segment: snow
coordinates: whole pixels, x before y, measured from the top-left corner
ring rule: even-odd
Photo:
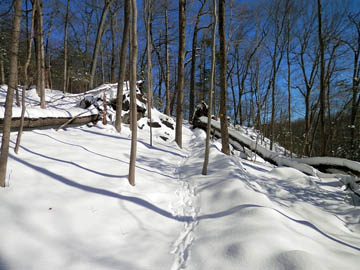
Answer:
[[[149,129],[146,118],[138,121],[138,140],[135,187],[130,186],[127,180],[131,133],[127,125],[123,125],[121,134],[117,133],[112,125],[69,127],[65,130],[46,129],[25,131],[23,135],[19,155],[15,155],[11,148],[7,173],[8,188],[0,189],[0,227],[2,232],[0,244],[0,269],[71,269],[162,269],[166,270],[257,269],[265,270],[278,269],[360,269],[360,207],[353,206],[347,199],[347,191],[343,190],[337,177],[321,178],[307,175],[297,169],[284,167],[275,167],[257,158],[256,162],[236,156],[227,156],[221,153],[221,144],[217,141],[211,142],[208,176],[201,175],[204,154],[205,132],[197,129],[193,130],[186,123],[183,127],[183,149],[178,148],[174,140],[174,130],[163,125],[159,128],[153,128],[153,146],[149,145]],[[161,123],[161,119],[174,120],[153,109],[152,121]],[[243,132],[243,136],[252,141],[253,132]],[[15,132],[10,135],[13,149],[16,136]],[[75,102],[67,105],[69,110],[75,106]],[[42,109],[42,116],[48,114]],[[166,134],[167,140],[160,139]]]
[[[84,94],[80,95],[66,95],[65,97],[61,91],[46,89],[46,94],[47,110],[40,109],[40,99],[36,92],[36,89],[32,88],[32,89],[26,91],[25,95],[26,97],[26,107],[25,118],[35,119],[38,118],[54,117],[58,118],[65,117],[72,117],[84,112],[83,116],[97,114],[97,109],[93,107],[86,110],[79,107],[78,104],[84,98]],[[2,85],[0,88],[0,104],[5,102],[6,96],[7,86]],[[13,106],[12,117],[17,118],[21,118],[21,107]],[[0,118],[3,118],[5,110],[4,107],[0,106]],[[23,88],[19,88],[20,101],[21,103],[22,89]]]
[[[198,225],[196,229],[189,269],[335,269],[339,268],[348,269],[358,269],[360,248],[359,247],[359,210],[345,203],[339,192],[329,191],[321,188],[322,183],[316,178],[308,176],[292,168],[268,168],[245,162],[240,167],[237,161],[222,154],[216,147],[211,147],[211,174],[205,177],[201,176],[190,177],[197,186],[199,197],[200,210],[197,216]],[[188,162],[194,168],[201,166],[202,156],[201,152],[196,151]]]
[[[336,166],[345,166],[348,168],[353,170],[354,171],[360,172],[360,163],[355,161],[340,158],[330,157],[316,157],[312,158],[303,158],[302,157],[301,162],[311,165],[324,164]]]
[[[96,100],[99,98],[103,98],[105,92],[107,99],[112,99],[117,97],[117,84],[104,84],[96,88],[81,94],[72,94],[66,93],[64,96],[63,92],[57,90],[45,89],[46,94],[47,110],[40,109],[40,99],[35,88],[26,91],[25,95],[26,107],[25,118],[35,119],[38,118],[55,117],[53,118],[71,117],[76,116],[83,112],[82,116],[86,116],[96,114],[98,114],[98,110],[94,106],[84,109],[79,106],[81,101],[84,99],[89,99]],[[7,85],[0,85],[0,104],[4,104],[6,99]],[[21,117],[21,107],[14,106],[12,117],[17,118]],[[126,82],[123,89],[123,93],[125,96],[125,100],[129,100],[129,89],[128,82]],[[0,106],[0,118],[3,118],[5,110],[3,106]],[[146,105],[137,100],[137,105],[144,108]],[[22,90],[20,86],[19,89],[20,102],[21,102]],[[108,108],[110,114],[115,114],[115,112],[110,108]],[[137,95],[141,92],[137,87]],[[102,106],[102,102],[98,105]],[[15,105],[15,98],[14,103]]]
[[[341,167],[343,166],[349,170],[360,173],[360,163],[355,161],[348,160],[340,158],[326,157],[314,157],[312,158],[290,159],[282,154],[287,150],[274,143],[274,150],[270,150],[268,139],[265,138],[263,143],[258,139],[259,135],[253,130],[242,128],[239,129],[229,128],[229,134],[232,138],[236,138],[236,141],[229,138],[231,143],[237,146],[238,150],[242,148],[239,142],[241,142],[251,149],[245,149],[248,156],[255,155],[249,152],[249,150],[258,152],[264,159],[270,160],[280,166],[286,166],[294,168],[309,175],[325,178],[329,177],[333,177],[333,174],[324,173],[319,171],[310,165],[318,165],[320,164]],[[211,120],[211,125],[220,131],[220,121]],[[202,116],[198,119],[203,123],[207,123],[207,117]],[[258,158],[256,154],[255,156],[256,160]],[[341,177],[340,173],[337,177]]]

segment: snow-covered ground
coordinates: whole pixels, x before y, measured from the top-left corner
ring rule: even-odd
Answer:
[[[40,99],[34,87],[25,92],[26,109],[25,118],[30,118],[32,119],[50,117],[72,117],[81,113],[84,116],[90,115],[99,113],[96,107],[92,105],[86,109],[81,107],[80,104],[84,99],[90,100],[103,110],[103,98],[105,92],[107,101],[108,103],[110,99],[116,98],[117,88],[117,84],[103,84],[96,88],[84,93],[78,94],[74,94],[64,93],[57,90],[45,89],[46,105],[46,110],[40,109]],[[9,86],[5,85],[0,85],[0,105],[5,104],[7,90]],[[15,106],[15,98],[14,96],[12,117],[21,117],[21,107]],[[129,100],[129,92],[128,81],[124,86],[123,92],[124,92],[125,99]],[[4,106],[0,106],[0,118],[3,118],[5,110]],[[20,104],[21,102],[22,92],[22,88],[18,87]],[[108,106],[108,114],[115,114],[115,111],[111,109],[111,106]],[[141,107],[145,106],[144,104],[137,100],[137,104]],[[137,87],[137,92],[139,95],[140,91]]]
[[[162,269],[167,270],[190,269],[194,270],[225,269],[357,269],[360,265],[360,207],[352,206],[347,200],[346,192],[340,188],[338,179],[310,177],[292,168],[272,166],[264,162],[254,162],[235,156],[224,156],[219,142],[212,142],[208,176],[201,175],[204,152],[205,133],[200,130],[192,130],[185,124],[183,128],[183,149],[179,149],[174,141],[174,132],[170,127],[153,128],[154,135],[153,146],[149,146],[149,130],[145,119],[138,121],[139,131],[135,188],[129,185],[127,179],[130,148],[130,131],[127,125],[123,126],[121,134],[117,133],[111,125],[69,127],[65,130],[45,129],[24,132],[19,155],[15,155],[11,149],[8,167],[8,187],[0,190],[0,270],[21,269]],[[164,116],[154,110],[153,121]],[[17,133],[12,133],[11,139],[13,148]],[[167,142],[160,138],[164,133],[168,136]]]
[[[33,118],[31,119],[50,117],[70,117],[83,113],[84,117],[86,115],[97,114],[96,108],[92,107],[87,110],[82,109],[78,105],[85,95],[71,95],[67,94],[65,99],[64,95],[61,91],[46,89],[46,94],[47,110],[40,109],[40,99],[37,93],[35,87],[25,92],[26,107],[25,118]],[[6,97],[7,85],[0,85],[0,104],[4,104]],[[21,107],[13,106],[12,117],[21,117]],[[4,118],[4,113],[5,111],[4,106],[0,106],[0,118]],[[21,103],[22,88],[19,87],[20,103]],[[15,97],[14,99],[14,105],[15,103]]]

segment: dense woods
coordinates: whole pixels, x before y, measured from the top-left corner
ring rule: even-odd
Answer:
[[[68,93],[80,93],[106,82],[120,82],[131,79],[132,72],[136,71],[136,79],[145,81],[152,91],[147,94],[156,108],[174,116],[176,111],[179,129],[183,119],[192,119],[194,108],[201,101],[209,102],[208,92],[213,83],[214,89],[211,113],[225,123],[228,116],[236,124],[254,126],[274,142],[278,142],[298,156],[332,156],[360,160],[360,58],[360,7],[358,1],[328,1],[314,0],[298,1],[282,0],[260,1],[221,1],[192,0],[182,1],[162,0],[132,1],[132,5],[124,0],[48,0],[25,0],[21,1],[3,0],[0,5],[0,84],[13,85],[14,78],[22,87],[36,85],[41,99],[41,106],[45,108],[44,88],[58,89]],[[15,29],[14,21],[15,7],[20,1],[22,14],[17,67],[11,62],[15,51],[12,39]],[[129,47],[128,42],[135,38],[129,25],[136,1],[138,17],[137,29],[138,39],[138,52],[136,56],[126,51],[136,52],[135,47]],[[218,5],[219,22],[215,34],[215,52],[214,81],[211,80],[212,41],[214,17],[214,4]],[[14,97],[20,107],[19,93],[10,86],[9,91],[15,90]],[[181,128],[177,135],[177,142],[181,147]],[[120,131],[120,117],[115,127]],[[129,68],[135,60],[136,67]],[[15,79],[13,68],[18,71]]]

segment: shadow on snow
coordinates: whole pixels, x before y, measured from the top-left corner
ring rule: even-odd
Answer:
[[[335,238],[323,232],[313,224],[307,221],[303,220],[298,220],[288,216],[280,211],[276,209],[265,207],[260,205],[248,204],[239,205],[226,210],[211,214],[204,215],[194,218],[191,216],[175,216],[171,213],[143,199],[137,197],[118,194],[114,192],[81,184],[50,171],[46,169],[35,165],[21,159],[11,154],[9,154],[12,159],[29,167],[52,178],[65,184],[85,191],[90,192],[101,195],[119,199],[128,201],[146,208],[157,213],[158,214],[167,218],[182,222],[187,222],[200,221],[202,220],[219,218],[231,215],[242,210],[242,209],[249,208],[259,207],[271,209],[277,212],[292,221],[297,223],[308,227],[316,231],[329,239],[347,247],[360,251],[360,248],[349,244]]]

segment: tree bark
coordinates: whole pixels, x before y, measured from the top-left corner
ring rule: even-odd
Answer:
[[[282,59],[284,52],[284,44],[281,39],[285,23],[286,13],[281,14],[280,5],[279,1],[275,5],[274,17],[273,19],[275,22],[275,30],[276,28],[273,52],[271,56],[272,64],[271,93],[271,111],[270,134],[270,148],[272,151],[275,138],[275,132],[276,102],[276,97],[275,99],[276,91],[276,87],[277,75]],[[281,20],[278,19],[282,16]]]
[[[319,110],[320,118],[320,154],[321,156],[325,156],[326,152],[326,148],[325,127],[325,70],[324,45],[324,41],[322,33],[322,13],[321,0],[317,0],[318,25],[318,36],[320,52],[320,93],[319,97],[320,111]]]
[[[169,116],[170,116],[170,102],[171,104],[170,95],[170,73],[169,54],[169,43],[168,30],[169,26],[168,21],[168,0],[166,0],[165,15],[165,51],[166,71],[165,77],[166,97],[166,101],[165,114]]]
[[[100,21],[97,32],[96,40],[92,58],[91,66],[90,71],[90,78],[89,87],[91,90],[94,86],[94,79],[96,70],[97,62],[97,58],[100,49],[102,36],[104,31],[103,31],[107,14],[109,10],[111,2],[111,0],[105,0],[105,2],[102,13]]]
[[[161,50],[160,46],[158,47],[156,46],[153,35],[152,27],[150,27],[150,36],[152,47],[154,50],[156,54],[158,60],[158,64],[160,68],[160,72],[158,72],[158,82],[157,86],[158,96],[158,100],[157,105],[159,109],[161,109],[163,104],[162,93],[162,88],[163,80],[165,80],[166,72],[166,67],[164,67],[163,62],[162,56],[161,56],[159,51]],[[160,36],[160,40],[162,37],[163,36]],[[155,98],[151,99],[154,100],[154,99]]]
[[[34,20],[36,8],[36,4],[37,0],[33,0],[35,1],[35,5],[33,5],[32,10],[32,12],[30,34],[29,41],[30,39],[29,45],[27,49],[27,58],[24,67],[24,80],[25,80],[22,92],[22,106],[20,124],[17,137],[15,148],[14,150],[17,155],[18,153],[19,148],[21,141],[21,140],[24,124],[24,120],[26,108],[25,100],[26,96],[26,91],[29,85],[28,73],[28,69],[30,64],[32,51],[32,41],[34,34]]]
[[[43,25],[42,4],[42,0],[37,0],[36,3],[37,7],[36,12],[36,16],[35,21],[36,33],[37,39],[36,37],[37,53],[37,90],[40,97],[40,107],[43,109],[47,108],[46,107],[45,96],[45,57],[44,48],[43,29]],[[36,1],[32,0],[33,4]]]
[[[203,0],[205,1],[201,1],[201,5],[196,18],[195,23],[192,42],[192,52],[191,65],[190,86],[190,92],[189,99],[190,97],[189,117],[189,121],[191,121],[193,116],[195,104],[195,93],[194,95],[195,89],[195,72],[196,64],[197,44],[197,38],[199,30],[199,25],[201,17],[203,14],[203,8],[204,8],[207,1],[208,0]]]
[[[130,24],[131,7],[130,0],[125,0],[124,9],[124,25],[122,41],[120,52],[119,74],[118,79],[117,93],[116,112],[115,128],[119,133],[121,130],[121,124],[122,120],[121,117],[122,111],[123,89],[125,76],[126,66],[126,57],[129,40]]]
[[[45,77],[44,81],[45,85],[45,88],[52,89],[52,74],[51,67],[52,69],[51,63],[51,59],[52,55],[49,48],[50,48],[50,40],[53,27],[53,21],[51,17],[51,20],[49,24],[49,30],[47,34],[46,43],[46,45],[44,51],[44,68]],[[48,56],[46,60],[46,55]]]
[[[287,15],[289,16],[287,22],[287,45],[286,49],[287,65],[287,80],[288,100],[288,127],[290,139],[290,155],[292,158],[293,148],[293,139],[292,128],[291,117],[292,119],[291,110],[291,71],[290,52],[290,47],[291,43],[290,34],[290,13]]]
[[[359,18],[357,21],[355,16],[349,16],[349,19],[353,25],[354,24],[356,31],[355,42],[355,46],[349,46],[352,50],[354,55],[353,64],[352,87],[352,95],[350,125],[351,130],[350,131],[351,149],[354,153],[358,146],[358,141],[356,140],[356,119],[357,113],[359,109],[360,103],[360,88],[359,90],[360,82],[360,27],[360,23]],[[359,130],[358,126],[357,130]]]
[[[102,43],[100,46],[100,56],[101,72],[101,84],[104,84],[105,82],[105,72],[104,55],[104,47]]]
[[[304,58],[305,56],[306,50],[308,50],[308,46],[309,38],[310,30],[305,31],[301,38],[300,44],[301,48],[299,55],[299,64],[302,72],[305,88],[303,91],[300,87],[297,87],[304,98],[305,106],[305,133],[304,131],[305,136],[303,146],[302,154],[309,156],[310,154],[310,141],[312,125],[311,112],[310,99],[313,88],[314,82],[317,77],[319,62],[319,52],[313,57],[309,76],[307,73],[307,65]]]
[[[115,51],[115,31],[114,27],[115,27],[114,19],[114,15],[112,11],[110,9],[110,22],[111,40],[112,47],[111,54],[111,68],[110,77],[110,81],[112,84],[115,80],[115,60],[116,56]]]
[[[216,33],[217,21],[216,0],[213,0],[213,22],[212,31],[211,52],[212,50],[211,59],[210,81],[210,88],[208,93],[209,97],[209,104],[207,117],[208,119],[207,124],[206,135],[205,150],[205,154],[202,172],[203,175],[207,175],[207,169],[209,161],[210,148],[210,144],[211,120],[213,92],[214,88],[215,71],[216,49]]]
[[[222,145],[222,152],[227,155],[230,155],[229,138],[228,132],[227,109],[227,85],[226,78],[227,62],[226,55],[225,20],[225,0],[219,0],[219,25],[220,47],[220,117],[221,129],[222,137],[221,135]]]
[[[64,50],[64,65],[63,84],[63,93],[65,93],[67,88],[67,84],[68,78],[67,80],[68,66],[68,30],[69,16],[69,12],[70,0],[67,0],[66,14],[65,16],[64,35],[64,46],[63,44]]]
[[[137,137],[137,116],[136,93],[136,84],[137,62],[138,45],[137,42],[137,11],[136,0],[131,0],[132,8],[132,14],[131,37],[131,48],[130,71],[130,99],[131,113],[130,122],[132,134],[131,143],[130,161],[129,168],[129,181],[130,185],[135,186],[135,171],[136,159]]]
[[[151,26],[152,9],[151,4],[152,6],[151,0],[147,0],[145,4],[146,4],[145,10],[146,12],[145,16],[146,20],[145,21],[146,31],[147,53],[147,71],[146,75],[147,81],[146,87],[147,85],[147,103],[148,101],[147,107],[147,111],[148,119],[150,130],[150,144],[152,147],[152,125],[151,112],[153,101],[153,88],[152,67],[152,63],[151,58],[152,54],[151,37],[150,38]]]
[[[184,65],[185,51],[186,15],[186,0],[179,0],[179,42],[178,65],[178,78],[177,89],[178,87],[177,96],[176,119],[176,129],[175,140],[179,147],[182,148],[182,124],[184,112],[183,113],[184,89]]]
[[[5,77],[4,62],[3,52],[2,52],[0,48],[0,80],[1,80],[0,82],[2,85],[5,84]]]
[[[18,59],[19,43],[19,39],[21,23],[21,8],[22,0],[14,0],[14,8],[13,23],[11,44],[10,53],[10,69],[8,89],[5,105],[4,125],[3,129],[0,160],[0,186],[5,188],[7,163],[8,157],[10,136],[11,122],[14,91],[17,86]]]

